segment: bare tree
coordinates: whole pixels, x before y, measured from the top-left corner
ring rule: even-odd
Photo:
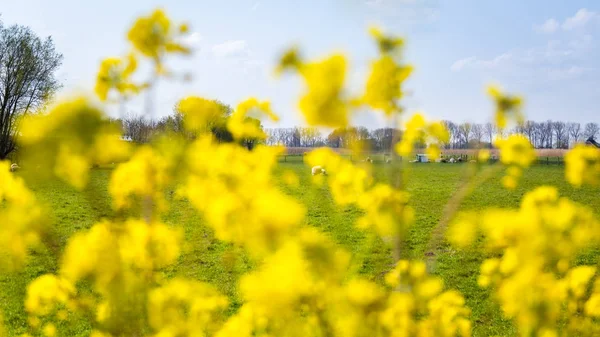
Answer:
[[[530,143],[534,145],[535,147],[535,140],[536,136],[535,129],[535,122],[528,120],[523,125],[523,134],[529,139]]]
[[[569,123],[568,125],[568,129],[572,144],[578,143],[581,139],[582,133],[581,123]]]
[[[484,130],[483,125],[475,123],[472,125],[472,129],[471,131],[472,135],[472,139],[477,143],[476,146],[480,147],[484,134]]]
[[[568,140],[565,138],[569,136],[568,135],[566,125],[564,122],[558,121],[556,121],[551,123],[554,135],[555,141],[555,147],[558,148],[568,148]]]
[[[599,125],[596,123],[594,123],[590,122],[585,125],[584,136],[586,139],[592,137],[596,137],[600,129]]]
[[[142,115],[137,115],[131,112],[129,112],[124,118],[123,122],[124,130],[124,135],[131,138],[132,141],[139,143],[147,143],[151,138],[155,128],[156,128],[156,123],[153,121],[146,118]]]
[[[472,124],[470,123],[461,123],[458,128],[461,139],[461,147],[464,148],[468,148],[468,146],[472,132]]]
[[[44,40],[40,39],[32,30],[26,27],[16,25],[5,28],[0,21],[0,160],[5,158],[16,148],[15,137],[18,133],[18,118],[41,107],[56,91],[60,85],[54,74],[62,63],[62,55],[56,52],[54,44],[50,37]]]
[[[491,147],[493,144],[493,137],[495,133],[494,126],[491,122],[486,122],[488,123],[484,124],[484,133]]]

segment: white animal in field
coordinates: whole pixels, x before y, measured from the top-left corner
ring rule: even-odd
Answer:
[[[12,165],[11,163],[10,170],[12,172],[14,172],[18,170],[19,169],[21,168],[15,163],[13,163]]]
[[[454,163],[455,161],[455,159],[454,158],[450,158],[449,161],[449,163]]]
[[[321,174],[326,175],[327,175],[327,173],[325,169],[320,166],[315,166],[313,167],[312,168],[312,176]]]
[[[391,162],[391,158],[390,157],[386,157],[385,162],[386,164],[390,164]]]

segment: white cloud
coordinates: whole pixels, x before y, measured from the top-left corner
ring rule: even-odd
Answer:
[[[597,12],[591,11],[585,8],[581,8],[572,16],[567,18],[561,23],[553,18],[546,20],[543,24],[539,25],[534,25],[533,28],[536,32],[543,33],[555,33],[560,27],[563,30],[568,31],[583,27],[593,20],[599,17],[599,15]]]
[[[546,20],[542,25],[538,25],[534,26],[534,30],[541,33],[552,33],[556,31],[560,26],[559,22],[553,18]]]
[[[452,64],[451,69],[451,70],[456,72],[461,70],[466,66],[470,65],[471,64],[477,60],[477,58],[473,56],[469,57],[458,60]]]
[[[256,11],[260,5],[260,2],[256,1],[258,2],[255,2],[253,6],[251,7],[251,11]]]
[[[182,37],[182,41],[181,41],[184,45],[193,47],[198,45],[201,40],[202,40],[202,36],[197,32],[192,32],[194,33],[189,34],[183,38]]]
[[[467,68],[486,69],[490,69],[495,68],[499,66],[504,63],[506,63],[514,57],[511,53],[504,53],[491,59],[479,59],[473,56],[465,58],[458,60],[452,64],[451,69],[452,71],[457,72],[463,69]]]
[[[230,40],[212,47],[212,51],[215,56],[220,58],[237,57],[241,57],[248,56],[250,52],[246,40]]]
[[[578,10],[575,15],[566,19],[562,25],[563,30],[570,30],[585,26],[589,22],[593,19],[598,15],[596,12],[590,11],[584,8]]]

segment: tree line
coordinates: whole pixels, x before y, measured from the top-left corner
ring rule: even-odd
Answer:
[[[522,134],[527,137],[535,148],[547,148],[566,149],[571,147],[576,143],[583,142],[590,137],[596,138],[600,132],[600,126],[596,123],[579,123],[547,120],[543,122],[527,121],[522,124],[511,129],[500,130],[491,123],[456,123],[446,120],[442,122],[449,132],[450,140],[443,146],[448,149],[492,148],[495,137],[502,137],[512,134]],[[381,128],[370,130],[365,127],[358,127],[338,128],[325,135],[314,128],[299,127],[266,129],[265,131],[268,137],[266,141],[267,145],[282,145],[288,147],[312,147],[327,146],[335,148],[347,148],[351,144],[358,142],[373,150],[380,151],[389,150],[393,143],[401,139],[402,130],[393,128]],[[424,147],[426,144],[417,144],[417,147]]]

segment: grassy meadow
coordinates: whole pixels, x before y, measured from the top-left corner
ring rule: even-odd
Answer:
[[[0,276],[0,307],[11,336],[27,332],[27,318],[23,305],[27,283],[36,277],[57,270],[56,259],[52,256],[64,249],[67,238],[75,232],[88,228],[99,218],[113,216],[107,190],[111,169],[96,169],[91,172],[91,184],[85,192],[77,192],[58,180],[34,182],[29,186],[50,209],[57,242],[53,253],[47,248],[35,253],[23,271]],[[379,282],[392,265],[391,251],[379,238],[371,237],[354,228],[354,222],[361,215],[355,207],[336,208],[326,187],[312,184],[311,170],[300,161],[281,162],[278,173],[290,170],[298,174],[300,181],[299,187],[281,186],[285,191],[305,204],[308,210],[306,222],[329,234],[331,238],[353,254],[352,267],[354,271]],[[241,304],[236,293],[236,281],[241,274],[251,269],[252,264],[243,253],[230,245],[217,240],[186,200],[173,200],[172,206],[162,219],[167,223],[180,226],[184,229],[187,245],[177,264],[166,272],[169,277],[180,275],[212,283],[231,298],[231,313]],[[408,185],[417,220],[411,229],[402,253],[405,258],[424,259],[431,229],[438,223],[445,205],[457,188],[468,164],[432,164],[411,164]],[[438,262],[435,273],[442,277],[447,287],[456,289],[463,293],[471,310],[475,336],[512,335],[516,332],[510,322],[502,319],[499,309],[489,298],[489,292],[477,286],[478,268],[484,257],[480,252],[458,251],[445,244],[438,253]],[[574,189],[564,181],[563,165],[537,165],[526,171],[519,187],[514,191],[508,191],[502,187],[498,178],[492,179],[480,187],[463,202],[462,209],[478,209],[491,206],[506,207],[517,207],[523,194],[536,186],[550,184],[557,186],[563,195],[596,209],[600,209],[600,200],[597,189],[588,188]],[[89,325],[61,326],[60,331],[70,335],[84,335],[89,333]],[[388,181],[391,167],[376,163],[372,168],[375,179]],[[592,252],[580,258],[590,264],[596,264],[597,252]]]

